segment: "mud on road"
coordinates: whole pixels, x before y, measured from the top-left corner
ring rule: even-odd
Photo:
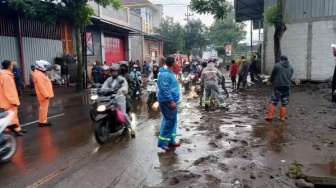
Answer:
[[[303,173],[307,175],[336,177],[336,158],[335,154],[336,144],[336,130],[332,130],[327,127],[336,122],[334,115],[336,111],[330,99],[330,84],[306,84],[298,86],[292,86],[290,104],[287,114],[285,124],[277,121],[279,110],[276,110],[273,122],[266,122],[263,118],[267,112],[267,108],[272,89],[265,86],[252,86],[244,91],[230,91],[230,104],[228,109],[224,109],[206,112],[199,105],[197,96],[183,94],[179,109],[179,126],[178,137],[182,143],[181,147],[166,153],[159,153],[160,163],[149,172],[145,187],[253,187],[295,187],[294,182],[285,175],[292,163],[296,161],[301,165]]]

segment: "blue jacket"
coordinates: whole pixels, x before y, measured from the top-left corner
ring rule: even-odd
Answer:
[[[140,75],[142,74],[138,71],[134,72],[133,70],[130,74],[130,75],[134,80],[138,80],[138,77],[142,76]]]
[[[22,88],[22,84],[23,84],[21,72],[20,68],[16,66],[13,67],[13,72],[16,85],[17,88]]]
[[[161,69],[160,67],[158,78],[158,101],[161,102],[167,102],[174,101],[176,104],[179,100],[180,96],[180,92],[178,83],[173,72],[166,68],[162,67]]]

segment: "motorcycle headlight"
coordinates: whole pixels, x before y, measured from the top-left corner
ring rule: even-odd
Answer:
[[[91,98],[91,100],[97,100],[98,99],[98,95],[92,95]]]
[[[104,112],[106,110],[106,106],[104,105],[100,105],[97,107],[97,111],[100,112]]]

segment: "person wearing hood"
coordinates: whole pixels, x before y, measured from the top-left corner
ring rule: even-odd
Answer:
[[[22,74],[21,69],[17,66],[17,62],[13,61],[12,63],[13,67],[13,71],[16,87],[19,98],[20,97],[22,96],[23,83],[22,78]]]
[[[264,119],[269,121],[273,119],[273,116],[275,108],[281,99],[280,116],[279,120],[284,122],[287,108],[289,101],[291,78],[293,74],[293,69],[290,65],[287,56],[281,55],[279,59],[281,59],[279,63],[275,64],[271,75],[270,80],[268,83],[269,86],[273,85],[274,89],[272,95],[268,109],[268,115]]]
[[[222,75],[219,71],[215,66],[214,62],[210,61],[207,66],[202,72],[201,79],[202,84],[204,84],[205,94],[205,102],[204,100],[205,106],[205,110],[208,111],[209,109],[211,92],[212,90],[213,92],[214,90],[216,99],[219,104],[220,107],[224,108],[226,105],[224,98],[219,91],[218,86],[218,84],[222,82]]]
[[[120,61],[119,63],[120,67],[119,74],[120,72],[120,76],[124,77],[126,80],[128,84],[128,92],[129,93],[125,94],[126,98],[126,112],[129,116],[131,119],[131,111],[132,103],[132,99],[131,95],[134,91],[136,84],[135,80],[132,78],[128,72],[128,62],[124,61]]]
[[[98,78],[101,74],[101,70],[98,66],[96,62],[93,62],[92,65],[93,66],[91,74],[92,78],[94,83],[98,83]]]
[[[50,66],[50,63],[44,60],[39,60],[41,61],[36,61],[35,68],[33,75],[34,84],[37,97],[38,101],[40,105],[39,111],[39,115],[38,126],[42,127],[45,126],[52,126],[51,122],[48,122],[47,119],[49,103],[49,101],[54,95],[52,84],[50,80],[46,74],[46,70],[47,66]]]
[[[188,74],[191,73],[191,70],[189,62],[185,62],[184,67],[182,69],[182,73],[183,73],[187,72]]]
[[[31,65],[31,69],[29,77],[30,86],[31,92],[30,96],[31,95],[32,96],[36,96],[35,87],[34,88],[33,74],[35,70],[35,66],[33,65]]]
[[[153,63],[152,70],[152,71],[150,75],[149,76],[148,80],[157,79],[158,78],[159,70],[159,65],[155,63],[154,65]]]
[[[20,125],[17,113],[18,113],[18,107],[20,104],[16,87],[15,83],[14,74],[12,73],[13,67],[13,66],[12,62],[8,60],[4,60],[1,64],[3,68],[1,71],[0,78],[0,108],[6,111],[10,110],[14,112],[14,116],[12,120],[12,123],[16,126],[15,130],[20,137],[22,133],[26,133],[27,131],[22,129]]]
[[[180,146],[179,142],[175,141],[176,137],[177,123],[177,104],[179,100],[180,96],[180,91],[179,87],[178,82],[174,75],[174,69],[176,65],[175,59],[172,57],[168,57],[165,64],[167,68],[164,67],[160,68],[158,78],[158,100],[163,118],[160,130],[160,134],[158,137],[158,146],[164,150],[170,150],[169,146],[176,147]]]
[[[131,125],[131,120],[127,113],[126,104],[126,99],[125,95],[127,95],[128,91],[128,85],[127,80],[123,77],[119,75],[120,64],[114,64],[108,69],[110,69],[111,77],[108,78],[104,83],[102,87],[102,89],[106,89],[117,90],[117,94],[115,98],[114,99],[117,105],[117,107],[123,114],[126,120],[125,122],[126,128],[124,129],[130,129],[131,131],[131,136],[135,138],[135,134],[134,130]],[[122,84],[119,83],[123,82],[122,83]]]
[[[109,71],[109,67],[107,65],[103,65],[105,66],[102,66],[101,71],[102,69],[102,73],[97,79],[97,83],[101,84],[105,84],[104,83],[110,76]]]

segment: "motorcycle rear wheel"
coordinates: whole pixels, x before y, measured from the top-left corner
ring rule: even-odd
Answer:
[[[0,163],[5,163],[10,161],[14,155],[17,149],[17,142],[16,137],[11,134],[7,133],[3,133],[3,135],[2,135],[6,141],[7,142],[6,146],[10,147],[10,152],[1,158],[0,159]]]
[[[148,96],[148,102],[147,100],[148,107],[149,109],[153,109],[153,104],[157,101],[156,97],[156,93],[153,92],[149,94],[151,95]]]
[[[98,143],[102,145],[106,143],[109,137],[110,132],[109,121],[103,120],[101,121],[99,121],[96,126],[95,131],[95,137]]]

